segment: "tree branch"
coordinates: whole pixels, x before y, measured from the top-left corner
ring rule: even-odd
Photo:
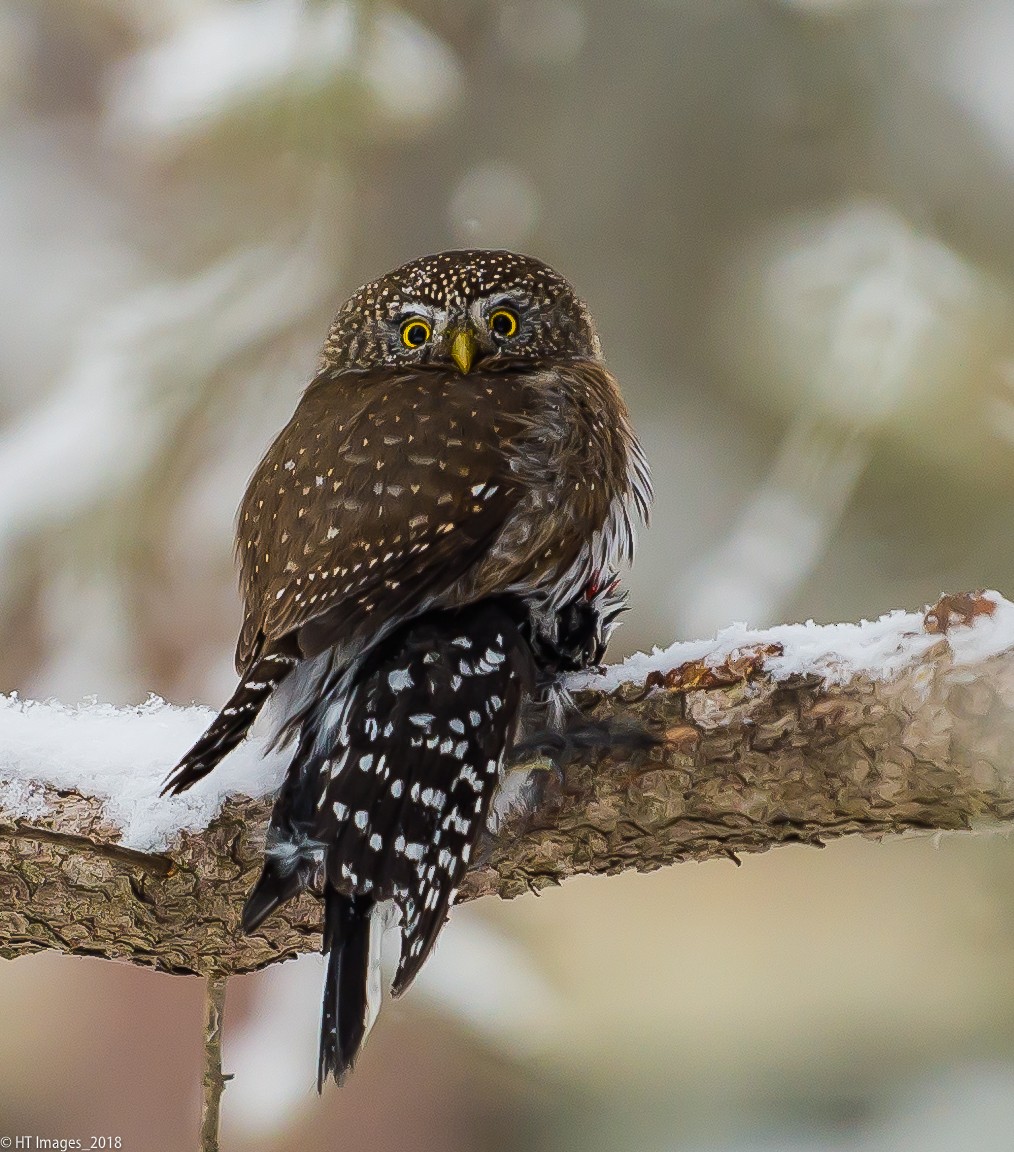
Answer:
[[[805,645],[778,635],[818,636],[820,629],[743,634],[744,644],[715,644],[712,655],[668,664],[664,655],[613,670],[596,686],[593,676],[575,696],[582,719],[598,721],[614,732],[647,731],[655,742],[637,748],[622,739],[573,753],[560,773],[547,773],[542,805],[521,825],[509,823],[465,881],[459,901],[492,894],[507,898],[582,874],[654,869],[680,860],[738,856],[790,842],[818,845],[839,836],[995,827],[1014,822],[1014,605],[987,594],[946,597],[923,618],[907,616],[885,642],[880,670],[805,656]],[[251,938],[239,934],[238,919],[244,896],[257,874],[270,799],[231,798],[206,831],[182,834],[165,856],[122,849],[98,799],[48,788],[49,815],[0,826],[0,955],[11,957],[46,948],[125,959],[175,973],[217,974],[253,970],[319,946],[319,904],[307,894],[273,917]]]

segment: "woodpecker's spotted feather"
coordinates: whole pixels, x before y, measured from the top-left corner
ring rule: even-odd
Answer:
[[[240,507],[237,542],[245,615],[235,657],[242,682],[224,710],[170,777],[166,790],[180,792],[209,771],[241,738],[270,695],[281,739],[295,739],[293,757],[271,819],[263,874],[249,897],[242,922],[248,932],[304,886],[321,890],[325,907],[324,946],[329,955],[321,1040],[321,1078],[346,1075],[367,1034],[380,993],[376,965],[381,910],[393,904],[401,915],[402,949],[393,989],[406,988],[431,948],[469,863],[526,703],[553,697],[560,673],[597,662],[620,609],[609,573],[633,555],[633,517],[645,518],[651,494],[648,471],[586,308],[565,279],[537,260],[505,252],[467,251],[419,259],[360,289],[340,311],[325,344],[317,375],[255,472]]]
[[[328,916],[324,947],[329,953],[328,996],[321,1046],[321,1076],[345,1077],[374,1014],[368,989],[380,979],[370,969],[369,929],[379,904],[391,900],[399,914],[402,934],[401,957],[392,988],[396,995],[406,989],[430,951],[469,863],[514,740],[522,702],[534,685],[535,669],[529,645],[518,624],[525,611],[519,603],[491,599],[463,609],[429,613],[395,631],[366,657],[349,687],[336,684],[305,719],[287,781],[275,807],[269,833],[269,859],[244,911],[244,928],[252,931],[277,905],[318,880],[323,885]]]

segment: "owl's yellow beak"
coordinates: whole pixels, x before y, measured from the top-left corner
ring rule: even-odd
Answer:
[[[450,355],[463,374],[468,374],[472,368],[478,349],[478,343],[473,333],[468,329],[463,329],[455,332],[450,345]]]

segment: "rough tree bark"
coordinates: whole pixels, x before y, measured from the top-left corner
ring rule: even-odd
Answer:
[[[887,681],[857,674],[834,688],[813,676],[778,681],[764,670],[775,647],[743,649],[714,668],[698,660],[607,692],[589,690],[577,697],[582,716],[644,727],[657,741],[647,748],[603,747],[576,756],[558,776],[549,773],[545,802],[524,827],[508,827],[466,879],[459,900],[494,894],[507,898],[582,874],[654,869],[673,862],[760,851],[788,842],[815,844],[849,834],[875,836],[912,830],[951,830],[1007,824],[1014,820],[1014,649],[958,667],[946,634],[996,610],[991,600],[972,594],[946,598],[925,616],[924,629],[940,637],[918,660]],[[96,800],[74,793],[50,793],[51,814],[46,820],[0,824],[0,956],[13,957],[48,948],[133,961],[173,973],[212,975],[253,970],[319,946],[319,905],[310,895],[295,901],[249,939],[238,932],[239,909],[257,870],[270,801],[233,798],[203,835],[184,835],[168,855],[148,855],[119,848]]]

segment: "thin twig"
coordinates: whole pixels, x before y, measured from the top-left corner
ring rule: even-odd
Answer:
[[[226,1083],[232,1076],[222,1074],[222,1027],[227,981],[227,974],[215,973],[207,976],[204,1024],[204,1069],[202,1085],[202,1111],[199,1152],[219,1152],[219,1128],[221,1099]]]

